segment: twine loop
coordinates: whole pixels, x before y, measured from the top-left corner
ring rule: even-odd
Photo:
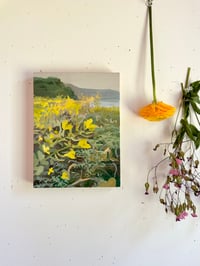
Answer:
[[[146,4],[148,7],[152,6],[153,2],[153,0],[146,0]]]

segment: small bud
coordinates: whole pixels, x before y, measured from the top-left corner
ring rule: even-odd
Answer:
[[[193,185],[192,184],[191,188],[194,192],[198,192],[198,190],[197,186]]]
[[[166,204],[164,199],[161,198],[160,201],[160,203],[165,205]]]
[[[148,182],[146,182],[145,185],[145,189],[148,190],[150,186]]]
[[[148,182],[146,182],[145,185],[145,195],[148,195],[150,193],[148,191],[150,186]]]
[[[199,160],[195,160],[194,164],[195,162],[195,168],[198,168],[199,164]]]
[[[153,187],[153,191],[154,193],[158,193],[159,189],[157,185],[156,185]]]

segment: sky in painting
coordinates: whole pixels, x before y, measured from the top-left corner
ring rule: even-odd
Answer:
[[[61,79],[64,83],[68,84],[72,84],[81,88],[96,89],[110,89],[114,90],[119,91],[119,73],[104,73],[98,72],[100,73],[76,72],[67,72],[63,73],[47,72],[38,72],[34,73],[34,77],[56,77]]]

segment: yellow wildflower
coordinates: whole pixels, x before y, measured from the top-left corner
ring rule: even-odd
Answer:
[[[50,148],[44,144],[42,146],[43,152],[49,155],[50,153]]]
[[[82,148],[87,149],[91,148],[91,146],[87,141],[86,139],[82,139],[78,142],[78,146]]]
[[[69,152],[63,155],[65,157],[67,157],[71,159],[75,159],[76,157],[76,156],[75,152],[72,148]]]
[[[50,139],[54,139],[55,137],[56,136],[52,133],[50,133],[49,136]]]
[[[54,115],[58,116],[60,112],[59,107],[60,106],[53,106],[51,110],[51,113],[56,114]]]
[[[67,180],[70,178],[70,177],[67,171],[63,171],[62,175],[61,176],[62,179]]]
[[[50,174],[54,173],[54,171],[53,167],[50,167],[48,171],[48,175],[52,175]]]
[[[66,99],[65,105],[65,109],[70,113],[68,114],[74,114],[78,115],[79,111],[81,107],[81,104],[77,101],[74,100],[69,97]]]
[[[156,102],[158,103],[153,103],[148,105],[144,107],[139,110],[139,115],[144,118],[150,121],[158,121],[166,119],[172,116],[175,112],[176,108],[170,105],[166,104],[162,102]]]
[[[64,120],[63,122],[62,120],[62,129],[65,130],[71,130],[73,127],[73,125],[69,123],[69,121],[68,120]]]
[[[49,132],[53,131],[52,130],[52,126],[49,125],[48,128]]]
[[[90,129],[88,130],[92,131],[98,126],[94,124],[93,123],[93,119],[91,118],[89,119],[85,121],[84,120],[84,125],[85,129]]]
[[[43,139],[44,138],[40,135],[39,134],[38,140],[40,143]]]

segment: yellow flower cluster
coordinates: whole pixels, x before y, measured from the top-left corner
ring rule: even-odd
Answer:
[[[41,160],[45,165],[45,170],[47,175],[52,177],[57,176],[64,180],[70,180],[70,172],[66,165],[64,165],[63,169],[58,171],[58,169],[52,167],[54,160],[65,162],[76,160],[76,164],[78,161],[78,154],[80,150],[87,150],[92,148],[90,141],[90,137],[98,126],[94,122],[93,118],[89,117],[90,112],[94,108],[92,104],[96,98],[94,97],[88,97],[80,100],[76,100],[69,98],[63,98],[59,97],[52,99],[45,97],[34,97],[34,130],[35,141],[40,152],[35,154],[37,154],[38,161],[37,165],[39,168]],[[49,160],[52,164],[47,168]],[[45,162],[44,162],[47,158],[49,159]]]
[[[48,127],[52,128],[52,121],[54,121],[62,115],[66,113],[66,112],[72,116],[77,116],[79,113],[81,108],[83,108],[83,102],[72,99],[68,97],[69,98],[63,98],[59,97],[52,99],[41,97],[34,97],[34,122],[36,127],[40,129],[48,128]],[[63,123],[64,130],[70,130],[72,129],[72,125],[65,120]]]

